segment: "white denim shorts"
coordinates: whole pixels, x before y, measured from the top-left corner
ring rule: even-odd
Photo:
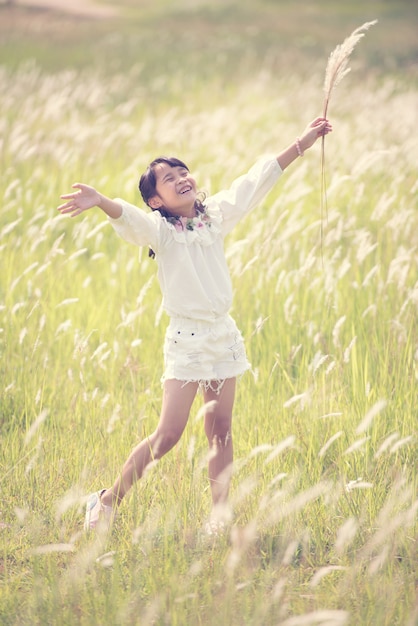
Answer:
[[[166,331],[164,347],[164,358],[165,370],[161,380],[177,379],[186,382],[198,382],[201,387],[217,389],[223,380],[242,375],[250,366],[246,354],[243,338],[233,319],[228,315],[211,322],[201,321],[185,318],[171,318]]]

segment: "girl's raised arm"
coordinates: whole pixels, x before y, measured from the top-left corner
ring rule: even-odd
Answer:
[[[80,183],[76,183],[71,186],[79,190],[72,193],[61,195],[61,199],[68,200],[57,208],[63,214],[70,214],[71,217],[75,217],[85,211],[96,206],[103,210],[110,218],[115,219],[119,218],[122,213],[122,205],[119,203],[101,194],[93,187]]]
[[[318,117],[311,122],[305,129],[301,136],[293,143],[277,156],[278,163],[282,170],[283,170],[295,160],[314,144],[318,138],[327,134],[332,131],[332,126],[326,118]]]

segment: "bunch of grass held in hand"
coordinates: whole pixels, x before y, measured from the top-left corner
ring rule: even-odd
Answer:
[[[377,19],[366,23],[356,29],[340,44],[333,50],[329,57],[325,73],[324,88],[323,118],[327,116],[331,95],[334,89],[351,70],[348,64],[351,55],[358,42],[364,37],[365,33],[369,28],[377,23]],[[327,217],[327,203],[326,184],[325,161],[325,137],[323,135],[321,145],[321,242],[322,240],[322,224],[325,208],[325,214]]]

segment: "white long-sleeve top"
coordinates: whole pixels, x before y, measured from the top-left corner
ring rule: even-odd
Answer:
[[[249,213],[265,196],[283,173],[275,157],[268,157],[258,160],[248,172],[234,181],[229,189],[215,194],[205,199],[205,214],[189,219],[183,218],[174,224],[166,220],[158,211],[147,212],[121,199],[115,199],[123,206],[120,218],[109,220],[116,232],[125,240],[139,246],[149,246],[155,251],[158,268],[158,277],[163,297],[163,307],[170,317],[181,317],[204,321],[213,321],[227,314],[232,304],[232,285],[224,251],[224,238],[244,216]]]

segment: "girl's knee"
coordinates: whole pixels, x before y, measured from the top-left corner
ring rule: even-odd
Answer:
[[[231,421],[230,417],[219,417],[212,421],[211,419],[210,423],[207,423],[205,428],[206,434],[209,444],[214,446],[225,447],[232,440],[231,427]]]
[[[212,447],[220,449],[226,448],[232,441],[232,435],[230,431],[227,431],[221,434],[214,434],[211,438],[207,437],[209,442]]]
[[[171,429],[167,429],[158,429],[155,433],[153,448],[153,452],[156,457],[164,454],[173,448],[177,444],[180,439],[182,435],[183,430]]]

